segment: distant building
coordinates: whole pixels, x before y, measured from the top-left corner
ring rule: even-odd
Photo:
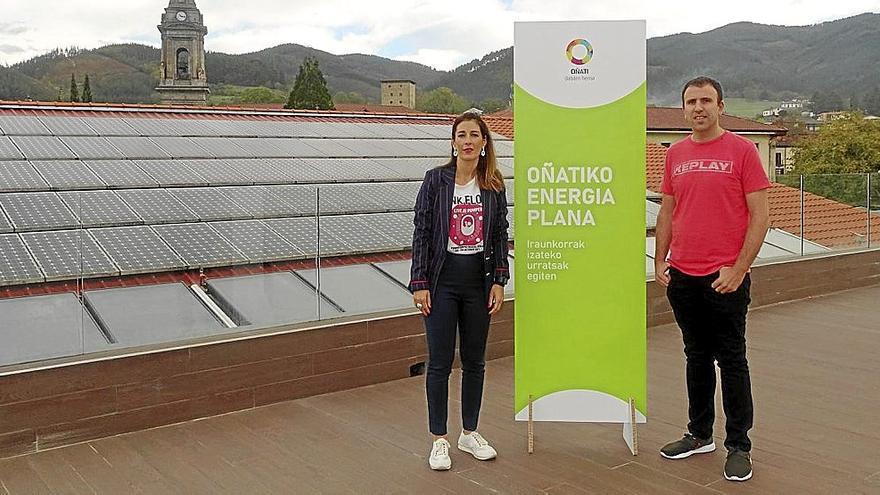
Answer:
[[[386,106],[402,106],[411,109],[415,109],[416,97],[416,83],[411,80],[383,80],[381,83],[381,105]]]
[[[161,94],[161,103],[166,104],[206,105],[209,91],[205,69],[205,60],[204,37],[207,32],[202,16],[194,0],[170,0],[158,28],[161,34],[160,84],[156,89]]]

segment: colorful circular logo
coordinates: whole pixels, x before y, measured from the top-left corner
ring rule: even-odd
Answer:
[[[573,39],[568,45],[566,51],[566,56],[571,63],[575,65],[583,65],[589,62],[593,55],[593,48],[587,40],[583,39]],[[579,52],[580,57],[575,56],[575,51]],[[584,47],[582,49],[578,47]]]

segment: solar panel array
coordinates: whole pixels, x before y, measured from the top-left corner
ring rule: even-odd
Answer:
[[[0,286],[86,276],[123,275],[204,267],[278,261],[316,256],[344,255],[405,249],[411,245],[413,204],[425,171],[449,160],[449,124],[322,121],[302,121],[276,117],[168,118],[133,116],[0,114]],[[502,170],[512,174],[503,136],[496,136]]]

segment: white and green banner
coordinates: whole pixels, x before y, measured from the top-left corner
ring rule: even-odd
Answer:
[[[515,26],[514,73],[515,157],[515,290],[515,419],[528,420],[528,402],[532,396],[534,421],[631,422],[630,399],[634,400],[636,422],[644,422],[647,416],[645,301],[645,248],[646,30],[644,21],[516,22]]]

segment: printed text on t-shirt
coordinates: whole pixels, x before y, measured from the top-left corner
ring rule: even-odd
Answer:
[[[733,167],[733,162],[726,160],[691,160],[673,165],[673,175],[677,176],[692,172],[703,172],[732,173]]]

